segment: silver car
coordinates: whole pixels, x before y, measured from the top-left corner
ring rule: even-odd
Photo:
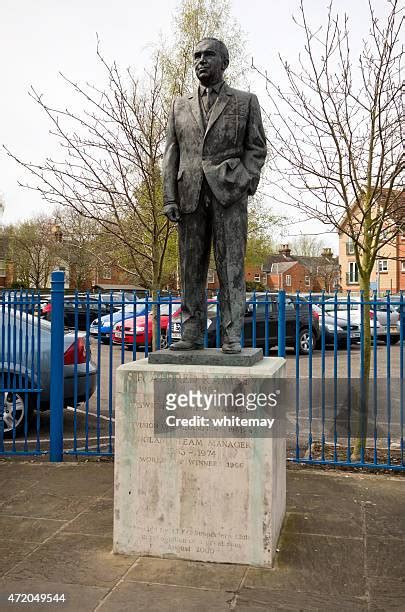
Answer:
[[[374,331],[376,331],[376,335],[378,339],[386,341],[388,336],[387,326],[388,320],[386,303],[382,301],[378,301],[376,309],[372,303],[370,305],[370,329],[372,337],[374,336]],[[336,309],[339,318],[347,322],[349,309],[349,302],[347,298],[337,298],[337,300],[333,299],[325,300],[325,312],[333,316]],[[350,323],[358,325],[361,330],[361,314],[362,316],[361,301],[354,299],[350,299]],[[399,340],[396,324],[399,318],[398,314],[392,307],[390,310],[390,342],[393,344]],[[376,315],[376,321],[373,320]]]
[[[51,361],[51,323],[24,313],[3,307],[0,311],[0,440],[2,436],[1,419],[3,423],[4,437],[9,437],[22,434],[31,422],[34,412],[38,407],[43,410],[49,410]],[[87,351],[89,347],[84,334],[67,333],[64,337],[64,406],[76,405],[92,395],[95,389],[97,369],[91,361],[91,355]]]

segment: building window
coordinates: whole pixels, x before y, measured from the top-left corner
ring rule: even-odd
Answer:
[[[388,272],[388,260],[384,259],[380,259],[379,261],[378,259],[378,270],[380,273],[383,272]]]
[[[305,278],[305,286],[308,286],[309,288],[310,284],[310,276],[306,275]]]
[[[348,238],[348,240],[346,243],[346,254],[348,255],[352,255],[355,253],[354,244],[353,240],[350,238]]]
[[[349,262],[349,267],[348,282],[351,284],[357,284],[358,282],[358,270],[357,263],[355,262]]]
[[[291,286],[291,274],[290,276],[289,274],[285,276],[285,285],[287,286]]]
[[[102,272],[102,278],[105,279],[110,280],[112,277],[112,270],[111,266],[104,266]]]
[[[214,271],[212,270],[208,270],[207,283],[208,284],[213,284],[215,282],[215,278]]]
[[[254,278],[254,282],[261,282],[261,278],[260,274],[255,274]]]
[[[401,272],[405,272],[405,260],[402,260],[401,263]]]

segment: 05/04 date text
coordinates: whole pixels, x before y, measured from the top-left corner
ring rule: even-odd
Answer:
[[[56,593],[12,593],[8,595],[7,600],[10,603],[22,604],[39,603],[64,603],[66,600],[64,592],[60,594]]]

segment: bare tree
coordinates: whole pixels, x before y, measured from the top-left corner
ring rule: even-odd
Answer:
[[[102,266],[109,266],[111,262],[109,248],[106,248],[105,242],[99,234],[99,226],[96,220],[85,217],[77,213],[72,207],[62,207],[54,211],[53,219],[60,236],[59,251],[60,257],[68,268],[70,281],[73,286],[80,290],[87,290],[94,277],[95,269]]]
[[[319,280],[324,290],[329,293],[338,290],[340,285],[340,268],[337,257],[323,255],[319,259],[319,261],[316,267],[316,276]]]
[[[165,116],[161,97],[162,77],[157,57],[151,73],[142,84],[128,71],[124,76],[116,64],[108,65],[98,50],[98,57],[105,70],[108,84],[102,89],[90,84],[83,86],[63,76],[65,82],[82,98],[83,110],[78,114],[71,110],[54,108],[32,88],[31,95],[48,117],[53,127],[53,135],[58,138],[65,153],[65,159],[61,162],[48,158],[43,164],[27,163],[11,155],[37,179],[36,185],[29,187],[39,191],[44,199],[54,205],[68,206],[85,219],[97,221],[100,231],[109,236],[111,248],[123,247],[126,253],[126,262],[116,261],[118,265],[141,280],[144,286],[159,290],[165,249],[170,231],[168,224],[162,214],[160,166],[165,127]]]
[[[365,298],[369,298],[371,274],[378,252],[397,235],[404,215],[403,190],[403,135],[401,130],[403,118],[401,95],[401,63],[403,56],[401,37],[404,10],[398,0],[387,0],[388,12],[384,22],[377,19],[370,0],[369,5],[370,27],[368,37],[362,42],[360,56],[356,63],[351,55],[352,44],[348,16],[335,14],[330,3],[325,27],[315,31],[308,22],[302,0],[300,7],[300,18],[297,22],[305,36],[305,48],[295,67],[282,59],[287,83],[281,85],[274,83],[268,75],[257,69],[266,81],[268,96],[267,114],[270,127],[269,139],[273,145],[275,180],[279,188],[279,201],[297,208],[305,219],[316,219],[345,234],[353,241],[360,286]],[[371,342],[368,307],[367,302],[364,311],[364,381],[368,388]],[[362,411],[366,416],[367,400],[366,393]]]
[[[295,254],[308,257],[317,257],[321,255],[324,247],[323,241],[313,236],[306,235],[302,235],[290,241],[291,252]]]
[[[42,216],[6,228],[9,239],[9,257],[14,265],[15,282],[26,288],[40,289],[48,286],[50,274],[57,262],[59,253],[58,242],[54,235],[51,218]]]

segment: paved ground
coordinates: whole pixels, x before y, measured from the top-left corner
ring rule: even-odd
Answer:
[[[33,609],[117,612],[214,612],[218,611],[257,612],[280,610],[356,611],[361,610],[405,610],[405,479],[400,477],[298,469],[288,469],[288,510],[275,567],[267,570],[233,565],[221,565],[174,560],[112,555],[113,464],[109,463],[48,464],[0,461],[0,485],[3,492],[0,519],[0,593],[0,609]],[[65,604],[13,604],[6,602],[10,593],[65,593]]]

